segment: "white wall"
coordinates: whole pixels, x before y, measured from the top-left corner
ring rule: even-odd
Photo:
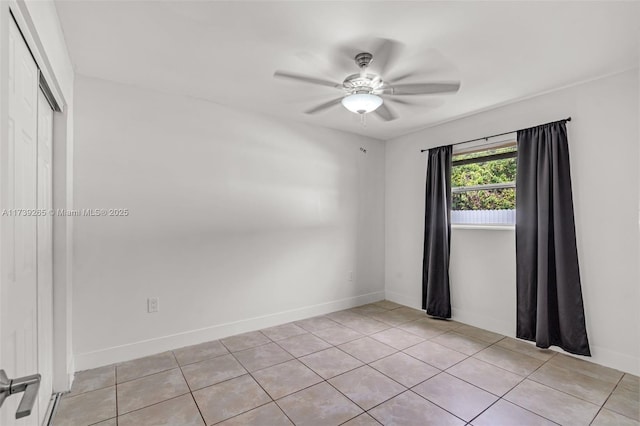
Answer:
[[[547,94],[457,120],[389,141],[386,145],[386,269],[386,294],[388,299],[416,307],[420,307],[424,220],[424,193],[426,155],[419,150],[526,127],[571,116],[573,120],[568,125],[577,236],[587,327],[594,361],[636,374],[640,373],[640,339],[638,315],[640,300],[638,209],[639,179],[638,70],[630,71]],[[453,229],[452,234],[451,279],[453,318],[511,336],[515,335],[515,234],[513,230]]]
[[[75,88],[76,103],[75,202],[77,208],[129,208],[129,217],[76,217],[73,303],[74,349],[78,370],[109,363],[364,303],[384,297],[384,142],[337,131],[284,122],[198,100],[163,94],[86,77],[77,77]],[[146,304],[148,296],[160,297],[160,313],[148,314]]]

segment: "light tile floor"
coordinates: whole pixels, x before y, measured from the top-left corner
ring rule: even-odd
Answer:
[[[185,348],[119,364],[77,373],[72,391],[64,396],[54,421],[54,425],[153,426],[254,425],[436,425],[513,426],[536,425],[640,425],[640,381],[638,377],[551,351],[539,349],[530,344],[457,322],[429,319],[424,313],[387,301],[383,301],[343,311]]]

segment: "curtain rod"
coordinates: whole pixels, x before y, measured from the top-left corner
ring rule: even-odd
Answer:
[[[534,127],[538,127],[536,126],[531,126],[531,127],[505,132],[489,136],[477,138],[460,142],[455,143],[450,145],[457,145],[476,141],[483,140],[487,140],[494,137],[503,136],[512,133],[517,132],[528,129]],[[560,120],[550,122],[542,124],[541,125],[549,124],[557,122],[562,122],[562,121],[566,122],[571,121],[571,117],[568,117],[568,118]],[[429,150],[430,149],[422,149],[421,152],[425,152]]]

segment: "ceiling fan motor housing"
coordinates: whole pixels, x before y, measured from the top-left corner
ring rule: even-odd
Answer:
[[[378,75],[372,74],[353,74],[347,77],[343,82],[343,86],[347,93],[351,94],[360,93],[381,94],[384,89],[384,83]]]

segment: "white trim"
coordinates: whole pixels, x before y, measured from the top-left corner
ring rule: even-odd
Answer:
[[[640,358],[635,358],[627,354],[612,351],[597,345],[590,344],[590,348],[592,353],[592,358],[584,357],[567,353],[558,348],[552,347],[552,349],[570,356],[603,365],[636,375],[636,376],[640,375]]]
[[[636,375],[640,375],[640,359],[627,354],[616,352],[591,343],[590,348],[592,353],[592,357],[588,357],[571,354],[556,346],[552,346],[548,349],[570,356],[598,364]],[[515,325],[477,312],[464,312],[454,307],[452,309],[453,317],[456,321],[471,325],[510,337],[515,338]],[[519,339],[518,340],[529,343],[533,345],[535,343]]]
[[[53,188],[54,206],[72,208],[72,177],[73,114],[71,106],[73,100],[73,67],[70,61],[61,28],[57,27],[53,34],[50,24],[59,25],[54,3],[50,2],[48,10],[39,10],[45,14],[38,17],[30,13],[35,9],[36,4],[27,0],[0,0],[2,7],[0,18],[4,20],[0,27],[4,27],[4,21],[15,20],[41,72],[62,112],[54,114],[53,159]],[[74,374],[73,366],[71,314],[71,291],[72,225],[71,218],[62,218],[64,222],[53,219],[54,239],[54,304],[53,309],[54,345],[53,386],[55,392],[68,390]],[[3,103],[0,107],[0,125],[3,134],[6,123]],[[62,54],[60,67],[55,68],[52,60],[58,56]],[[6,62],[6,54],[3,49],[0,63]],[[50,39],[51,34],[60,35],[60,39]],[[0,43],[4,43],[5,33],[0,34]],[[0,68],[0,76],[4,76],[5,70]],[[70,77],[65,88],[65,77]],[[6,90],[3,84],[1,90]]]
[[[309,306],[247,319],[179,333],[108,348],[76,355],[76,367],[79,371],[129,360],[204,342],[219,339],[238,334],[257,330],[286,323],[350,308],[384,299],[384,293],[380,291],[362,295]]]
[[[414,300],[414,299],[403,294],[387,290],[385,290],[385,299],[389,301],[413,308],[415,309],[422,310],[419,300]]]
[[[590,348],[592,352],[592,357],[581,356],[569,353],[558,347],[554,346],[549,347],[549,350],[560,353],[564,355],[594,363],[616,369],[620,371],[636,375],[640,375],[640,360],[631,356],[603,348],[602,347],[590,344]],[[535,346],[535,343],[527,340],[519,339],[513,336],[510,336],[520,341]]]
[[[480,230],[503,231],[515,231],[515,225],[499,225],[481,224],[477,225],[471,224],[451,224],[452,229],[471,230]]]
[[[467,324],[510,337],[515,337],[515,323],[511,324],[510,322],[501,320],[481,312],[477,311],[473,312],[461,310],[452,305],[452,319],[462,323]]]
[[[636,65],[626,67],[620,70],[577,81],[561,86],[508,100],[477,109],[451,117],[447,118],[416,128],[410,130],[385,140],[388,142],[432,128],[469,117],[510,105],[549,94],[603,79],[625,73],[640,68]],[[532,127],[538,125],[532,123]]]
[[[48,59],[40,39],[37,35],[37,31],[33,22],[26,8],[25,0],[9,0],[9,7],[30,50],[35,59],[37,65],[48,85],[59,107],[63,111],[67,104],[51,65]]]
[[[590,344],[592,357],[587,357],[575,355],[566,352],[560,348],[552,346],[549,349],[563,354],[636,375],[640,375],[640,359],[631,355],[617,352],[609,350],[597,345]],[[477,312],[471,312],[465,311],[452,307],[452,320],[484,329],[510,337],[515,338],[515,324],[505,321]],[[420,301],[403,294],[386,290],[385,293],[387,300],[417,309],[421,309],[419,305]],[[517,339],[529,343],[532,343],[524,340]]]
[[[74,354],[71,354],[68,360],[66,379],[68,381],[66,382],[67,386],[65,389],[70,390],[74,380],[75,376],[76,367],[75,366],[75,358]]]

